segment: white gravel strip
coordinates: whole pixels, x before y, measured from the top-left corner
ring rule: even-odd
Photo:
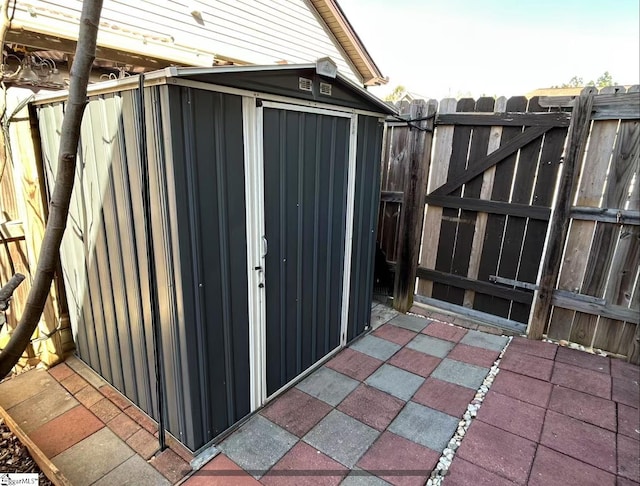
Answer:
[[[508,341],[475,395],[473,400],[468,406],[459,424],[455,433],[444,450],[435,468],[432,472],[425,486],[440,486],[444,480],[463,438],[472,422],[476,416],[499,370],[500,362],[513,338],[509,336]]]

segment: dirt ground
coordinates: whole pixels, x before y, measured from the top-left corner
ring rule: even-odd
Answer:
[[[3,419],[0,417],[0,473],[4,472],[15,473],[39,473],[39,486],[53,486],[53,484],[42,472],[36,463],[32,458],[28,450],[5,424]]]

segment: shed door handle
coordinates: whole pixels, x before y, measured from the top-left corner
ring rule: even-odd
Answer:
[[[263,253],[262,258],[266,257],[266,256],[268,252],[268,242],[266,236],[262,236],[263,249]]]

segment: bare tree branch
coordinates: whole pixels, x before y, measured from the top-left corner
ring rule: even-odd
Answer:
[[[103,0],[84,0],[80,24],[78,41],[70,76],[69,95],[62,126],[55,187],[51,199],[49,214],[34,280],[22,316],[7,345],[0,355],[0,377],[6,376],[17,362],[29,343],[30,338],[37,326],[49,293],[56,268],[60,246],[66,225],[73,186],[81,122],[87,101],[87,87],[92,65],[95,57],[98,29]]]

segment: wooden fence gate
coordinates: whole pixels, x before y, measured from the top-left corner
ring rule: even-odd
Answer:
[[[552,212],[566,232],[560,243],[565,252],[561,271],[557,269],[549,305],[554,305],[551,319],[547,312],[544,331],[549,337],[573,341],[629,356],[625,341],[637,328],[638,245],[637,217],[638,129],[640,94],[613,87],[594,96],[593,113],[585,119],[586,139],[572,156],[577,175],[569,181],[569,197],[576,204],[567,215],[552,207],[563,171],[567,174],[567,145],[571,139],[572,99],[511,97],[470,99],[414,102],[402,115],[408,122],[389,120],[382,169],[382,188],[378,236],[379,244],[395,267],[394,305],[402,312],[409,309],[413,300],[524,333],[530,323],[531,308],[539,294],[540,276],[550,271],[541,268]]]

